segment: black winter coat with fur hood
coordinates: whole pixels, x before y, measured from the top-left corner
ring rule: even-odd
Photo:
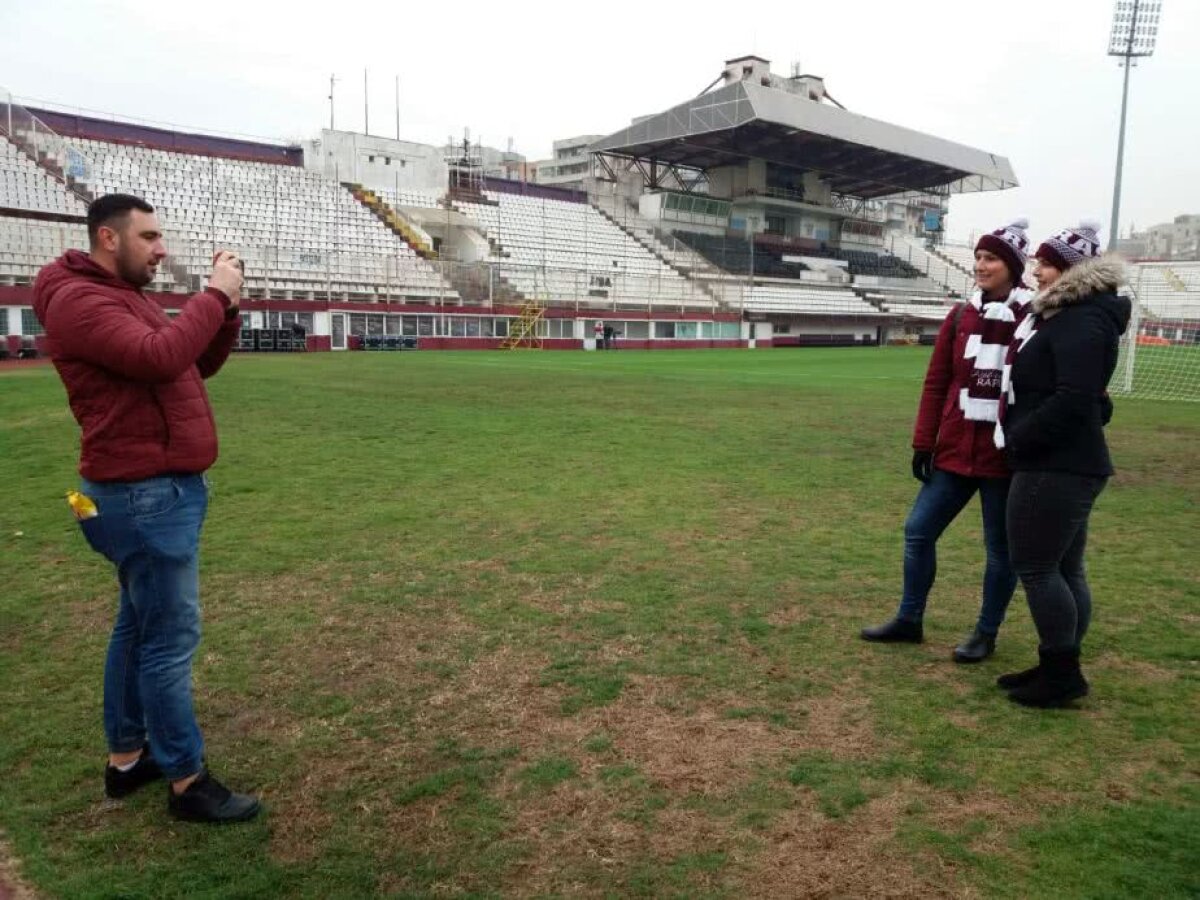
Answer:
[[[1036,332],[1021,348],[1012,364],[1011,382],[1015,400],[1007,409],[1004,426],[1008,460],[1013,471],[1061,471],[1094,476],[1111,476],[1113,469],[1103,430],[1109,407],[1106,389],[1117,362],[1119,340],[1128,325],[1131,312],[1130,300],[1115,294],[1124,276],[1123,264],[1115,256],[1105,255],[1073,266],[1033,301],[1033,312],[1042,319]]]

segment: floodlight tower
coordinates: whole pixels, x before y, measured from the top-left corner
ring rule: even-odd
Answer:
[[[1129,85],[1130,68],[1136,65],[1138,58],[1152,56],[1155,48],[1162,7],[1162,0],[1116,0],[1111,31],[1108,55],[1121,58],[1119,65],[1125,67],[1123,87],[1115,178],[1109,236],[1109,249],[1115,249],[1118,237],[1119,215],[1127,105]]]

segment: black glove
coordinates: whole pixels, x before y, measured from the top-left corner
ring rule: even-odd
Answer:
[[[1101,414],[1101,421],[1103,426],[1107,426],[1110,422],[1113,416],[1114,406],[1111,398],[1107,391],[1102,394],[1100,402]]]
[[[930,451],[914,451],[912,459],[912,472],[914,477],[923,483],[927,483],[931,480],[932,471],[933,453]]]

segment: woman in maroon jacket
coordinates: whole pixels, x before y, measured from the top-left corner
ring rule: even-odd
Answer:
[[[979,662],[991,655],[1017,580],[1008,560],[1005,514],[1010,475],[1005,459],[993,444],[993,432],[998,413],[1000,378],[1008,343],[1032,295],[1022,284],[1028,242],[1023,219],[981,237],[975,249],[976,290],[969,300],[954,307],[943,322],[927,370],[913,438],[912,474],[923,483],[905,524],[903,597],[895,617],[883,625],[862,630],[861,637],[867,641],[920,643],[923,639],[923,614],[936,574],[936,543],[942,533],[978,491],[981,501],[986,559],[981,610],[973,631],[952,653],[957,662]]]

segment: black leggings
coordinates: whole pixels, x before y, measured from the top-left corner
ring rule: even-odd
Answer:
[[[1088,518],[1095,500],[1106,484],[1107,478],[1046,471],[1024,471],[1014,474],[1007,504],[1007,526],[1010,560],[1022,583],[1043,650],[1054,651],[1079,648],[1091,620],[1092,602],[1084,564]]]

